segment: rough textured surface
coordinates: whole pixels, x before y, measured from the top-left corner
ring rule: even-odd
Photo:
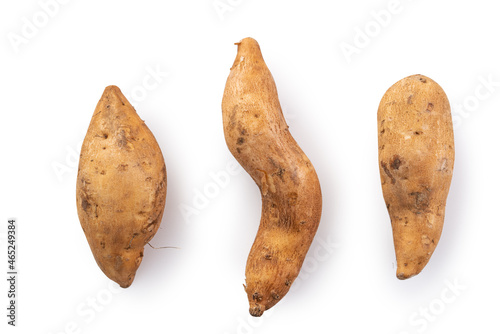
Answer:
[[[446,201],[452,177],[454,162],[454,144],[453,129],[450,106],[446,94],[436,82],[422,75],[414,75],[403,79],[392,86],[385,94],[380,103],[378,111],[379,163],[383,193],[391,221],[397,261],[397,278],[406,279],[419,273],[427,264],[439,241],[443,227]]]
[[[159,228],[165,204],[166,192],[166,168],[161,151],[153,135],[121,92],[116,86],[109,86],[105,90],[95,110],[81,150],[77,181],[77,208],[80,221],[97,264],[108,277],[124,288],[131,285],[143,256],[144,247],[152,238]]]
[[[318,227],[321,215],[322,201],[320,186],[314,167],[292,137],[282,113],[274,80],[262,57],[258,43],[253,39],[247,38],[238,43],[238,52],[227,81],[222,104],[224,132],[227,145],[233,155],[259,186],[262,197],[262,215],[259,229],[248,258],[246,269],[246,290],[250,306],[250,315],[259,316],[282,299],[299,273],[302,264]]]

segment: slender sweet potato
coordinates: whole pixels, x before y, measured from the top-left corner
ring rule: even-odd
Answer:
[[[153,237],[159,228],[165,204],[166,192],[166,169],[163,157],[155,138],[146,125],[139,117],[134,109],[116,86],[109,86],[105,90],[93,114],[81,151],[77,181],[77,208],[80,221],[97,264],[108,277],[124,288],[129,287],[132,283],[143,256],[144,247]]]
[[[414,75],[403,79],[392,86],[385,94],[380,103],[378,111],[379,165],[384,198],[391,220],[397,263],[397,278],[406,279],[418,274],[427,264],[439,241],[443,227],[446,201],[452,177],[454,162],[454,146],[453,127],[449,102],[443,89],[431,79],[421,75]]]
[[[238,52],[226,83],[222,104],[224,133],[227,145],[233,155],[254,180],[260,189],[262,198],[262,209],[260,226],[249,255],[246,267],[246,291],[250,305],[250,315],[260,316],[284,297],[298,274],[316,232],[320,220],[322,205],[322,199],[319,181],[313,166],[291,135],[282,113],[274,80],[264,61],[258,44],[253,38],[245,38],[238,44]]]

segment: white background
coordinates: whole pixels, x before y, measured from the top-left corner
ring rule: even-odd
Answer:
[[[1,188],[1,268],[6,268],[6,221],[10,216],[18,219],[19,274],[18,327],[14,330],[6,325],[5,306],[0,316],[3,333],[87,333],[382,333],[386,334],[498,332],[500,228],[497,210],[499,199],[498,129],[500,120],[500,56],[498,8],[492,0],[461,1],[401,0],[394,10],[389,0],[323,1],[206,0],[202,1],[61,1],[48,17],[39,1],[2,1],[0,6]],[[292,133],[315,166],[322,185],[324,209],[320,227],[294,290],[261,318],[250,318],[243,288],[245,263],[259,223],[261,203],[258,189],[245,172],[230,176],[230,182],[214,188],[212,173],[222,173],[233,160],[224,141],[220,106],[225,82],[237,50],[233,43],[249,35],[257,39],[276,82],[282,106]],[[155,135],[164,155],[168,172],[167,205],[161,226],[151,245],[165,249],[146,247],[144,260],[130,289],[118,289],[98,270],[76,216],[75,191],[78,153],[92,114],[106,85],[118,85]],[[396,279],[391,227],[381,192],[377,155],[377,107],[386,89],[403,77],[419,73],[429,76],[441,85],[451,101],[455,125],[456,161],[442,238],[429,264],[420,275],[403,282]],[[198,212],[185,219],[180,208],[191,207],[208,188],[209,200],[198,202]],[[0,305],[6,305],[7,282],[2,278]],[[390,9],[394,12],[378,24],[374,15]],[[358,50],[347,58],[340,47],[349,44]],[[219,14],[213,4],[226,4],[230,9]],[[151,80],[150,71],[169,72]],[[370,36],[364,39],[359,32],[367,29]]]

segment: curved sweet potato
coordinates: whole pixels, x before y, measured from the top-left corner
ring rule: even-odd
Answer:
[[[246,290],[250,306],[250,315],[260,316],[284,297],[298,274],[316,232],[320,220],[322,205],[322,199],[319,181],[313,166],[291,135],[282,113],[274,80],[264,61],[258,44],[254,39],[245,38],[238,44],[238,52],[227,81],[222,104],[224,132],[227,146],[236,159],[255,181],[261,191],[262,201],[262,212],[260,226],[249,255],[246,267]]]

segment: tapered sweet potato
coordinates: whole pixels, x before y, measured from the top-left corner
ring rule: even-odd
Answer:
[[[116,86],[109,86],[105,90],[93,114],[81,151],[77,181],[77,208],[80,221],[97,264],[108,277],[124,288],[129,287],[132,283],[143,256],[144,247],[153,237],[159,228],[165,204],[166,192],[166,168],[160,148],[151,132]]]
[[[238,52],[227,81],[222,102],[223,124],[227,146],[236,159],[255,181],[261,191],[262,201],[262,209],[260,226],[248,258],[246,268],[246,291],[250,305],[250,315],[260,316],[284,297],[298,274],[316,232],[320,220],[322,205],[320,184],[313,165],[292,137],[282,113],[274,80],[264,61],[258,44],[254,39],[246,38],[238,44]]]
[[[384,95],[379,105],[378,116],[379,163],[383,194],[391,220],[397,263],[397,278],[406,279],[418,274],[427,264],[437,245],[441,235],[444,221],[446,201],[452,177],[454,162],[454,144],[453,127],[449,102],[443,89],[431,79],[421,75],[414,75],[403,79],[392,86]]]

